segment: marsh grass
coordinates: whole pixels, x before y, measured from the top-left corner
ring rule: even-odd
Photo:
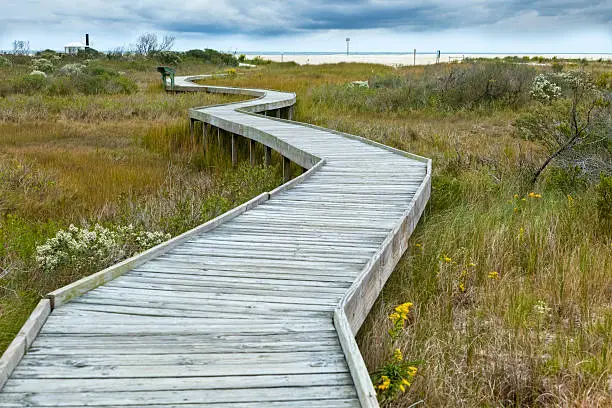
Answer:
[[[236,77],[211,79],[206,83],[278,89],[297,92],[296,119],[358,135],[433,159],[433,195],[404,255],[359,334],[358,342],[371,373],[390,361],[387,316],[393,305],[414,302],[413,316],[397,342],[407,361],[423,361],[410,389],[397,400],[385,402],[385,406],[408,406],[421,400],[428,406],[612,406],[610,349],[612,328],[612,238],[598,217],[598,208],[607,208],[594,185],[557,180],[552,169],[533,187],[527,182],[547,152],[539,142],[518,137],[514,123],[532,108],[531,101],[518,94],[516,100],[490,98],[476,103],[464,86],[466,98],[454,95],[452,103],[431,97],[428,83],[448,76],[449,65],[400,69],[364,64],[319,65],[269,64],[254,70],[239,70]],[[8,136],[2,139],[3,167],[22,161],[25,169],[9,170],[10,187],[0,200],[5,215],[2,227],[2,296],[1,339],[6,345],[42,293],[60,284],[57,277],[42,274],[29,261],[36,244],[70,220],[91,219],[120,223],[134,222],[147,228],[174,233],[222,212],[279,181],[279,165],[270,169],[242,167],[227,173],[227,156],[203,154],[199,145],[187,137],[183,108],[227,99],[205,95],[159,95],[156,75],[147,73],[148,65],[135,61],[129,72],[142,90],[132,95],[77,98],[77,102],[49,98],[0,99],[3,109],[14,109],[1,125]],[[349,81],[372,79],[382,82],[376,89],[347,88]],[[609,63],[579,65],[603,77],[611,68]],[[490,68],[502,77],[532,72],[498,73],[517,64],[511,63]],[[489,78],[482,73],[471,79],[486,88]],[[184,73],[207,73],[196,65],[186,65]],[[44,129],[28,122],[30,113],[43,121]],[[405,101],[419,88],[419,104]],[[401,83],[408,78],[415,85],[409,93]],[[241,145],[241,160],[246,160],[248,149]],[[79,105],[90,112],[79,117]],[[89,162],[105,169],[85,168]],[[54,209],[59,216],[48,219]],[[45,121],[49,111],[53,120]]]
[[[176,235],[219,215],[260,193],[275,188],[280,182],[279,166],[275,163],[269,168],[246,165],[248,147],[245,141],[239,141],[241,165],[232,168],[226,144],[211,143],[209,151],[204,155],[201,139],[193,140],[188,131],[187,109],[195,106],[236,101],[241,97],[196,93],[171,95],[162,91],[157,72],[133,69],[130,62],[118,67],[116,62],[102,61],[115,69],[122,68],[139,86],[139,91],[133,94],[60,96],[11,94],[0,99],[0,350],[6,348],[42,295],[96,270],[73,270],[66,268],[50,272],[42,270],[35,260],[36,247],[69,225],[88,226],[99,223],[113,227],[132,224],[143,230],[164,232]],[[13,65],[10,70],[2,68],[7,75],[21,75],[25,68]],[[217,68],[199,63],[196,73],[208,72]]]

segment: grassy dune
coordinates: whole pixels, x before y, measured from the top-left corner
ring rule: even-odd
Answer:
[[[393,347],[399,347],[407,360],[420,361],[415,379],[405,393],[383,405],[395,408],[423,401],[426,406],[612,406],[610,349],[612,328],[612,237],[600,214],[601,198],[594,179],[575,179],[551,165],[534,186],[529,182],[534,170],[547,156],[547,146],[541,141],[518,137],[516,122],[539,108],[524,88],[499,96],[487,75],[513,75],[512,81],[527,86],[538,72],[550,72],[550,67],[523,67],[516,64],[501,65],[503,73],[479,73],[487,92],[484,99],[466,87],[460,92],[433,93],[428,86],[448,77],[454,66],[418,67],[395,70],[384,66],[360,64],[305,66],[274,64],[240,72],[237,77],[212,79],[206,83],[278,89],[297,92],[296,119],[365,137],[433,159],[433,196],[402,260],[388,282],[357,338],[369,369],[375,371],[392,358]],[[0,99],[0,173],[3,177],[0,207],[2,214],[0,258],[5,277],[0,281],[0,347],[8,342],[40,295],[75,278],[71,273],[44,274],[32,260],[35,245],[71,222],[136,223],[149,230],[161,230],[175,234],[259,192],[278,181],[278,175],[261,169],[226,172],[223,156],[200,157],[185,136],[185,108],[231,100],[227,97],[204,95],[163,95],[156,84],[156,73],[142,70],[127,71],[140,88],[132,95],[62,97],[33,95],[11,95]],[[415,303],[405,331],[393,346],[388,337],[390,310],[403,301]],[[603,78],[612,71],[609,63],[576,64],[567,62],[563,69],[583,69]],[[349,81],[370,79],[379,86],[370,89],[348,88]],[[178,68],[180,73],[207,73],[212,67],[192,65]]]

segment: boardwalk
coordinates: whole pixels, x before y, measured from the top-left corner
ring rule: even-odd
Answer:
[[[99,407],[377,407],[375,393],[353,338],[401,254],[429,196],[431,162],[353,136],[294,122],[253,114],[259,112],[278,117],[289,117],[296,95],[283,92],[197,86],[188,78],[176,78],[178,90],[235,93],[259,97],[245,102],[189,110],[194,131],[208,133],[208,143],[216,142],[216,137],[245,138],[268,147],[309,171],[276,190],[264,194],[214,220],[145,253],[50,294],[43,300],[0,361],[0,407],[94,406]]]

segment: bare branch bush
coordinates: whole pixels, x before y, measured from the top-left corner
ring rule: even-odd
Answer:
[[[16,55],[28,55],[30,52],[30,46],[29,41],[20,40],[16,40],[14,41],[13,42],[13,54]]]
[[[540,120],[548,120],[553,122],[539,127],[538,137],[550,152],[545,160],[534,173],[532,183],[536,182],[544,170],[554,161],[558,162],[562,167],[580,167],[584,173],[590,176],[595,176],[600,172],[610,172],[612,168],[612,125],[611,94],[596,87],[590,75],[582,71],[571,71],[563,73],[555,74],[553,78],[568,94],[569,103],[564,115],[556,120],[540,116]]]
[[[146,56],[151,56],[156,53],[164,51],[170,51],[174,45],[175,37],[171,36],[165,35],[160,39],[156,33],[144,33],[138,37],[137,41],[134,47],[135,49],[135,53]]]

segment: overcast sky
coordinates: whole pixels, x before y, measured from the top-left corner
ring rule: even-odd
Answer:
[[[176,49],[209,48],[235,51],[299,51],[342,52],[345,48],[345,37],[351,37],[351,50],[360,52],[411,51],[414,47],[419,51],[528,53],[612,53],[612,0],[377,0],[371,1],[349,0],[284,0],[280,1],[260,0],[110,0],[104,1],[86,0],[0,0],[0,49],[11,49],[13,40],[28,40],[32,49],[61,49],[65,43],[83,41],[84,33],[90,33],[92,44],[96,49],[105,50],[132,45],[140,33],[153,32],[176,36]]]

